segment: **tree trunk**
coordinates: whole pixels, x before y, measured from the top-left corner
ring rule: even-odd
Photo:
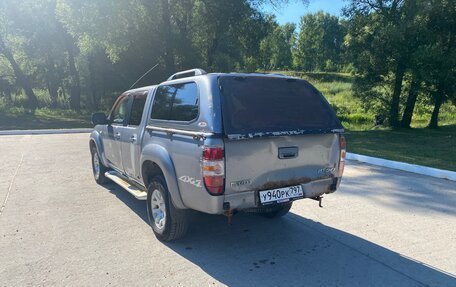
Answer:
[[[80,105],[80,81],[79,74],[76,68],[75,63],[73,45],[75,43],[69,43],[67,44],[68,50],[68,62],[69,66],[70,84],[70,105],[72,109],[77,110],[79,111],[81,106]]]
[[[219,40],[218,42],[218,37],[216,34],[215,36],[212,40],[212,44],[209,48],[207,52],[208,53],[207,58],[208,58],[207,62],[207,66],[211,68],[213,68],[215,53],[217,51]]]
[[[6,79],[0,78],[0,96],[4,98],[7,105],[11,105],[12,103],[11,91],[11,87],[9,83]]]
[[[12,104],[12,100],[11,91],[8,87],[3,93],[7,104],[10,105]]]
[[[175,67],[177,69],[191,69],[195,60],[195,56],[192,47],[192,40],[190,39],[191,33],[190,34],[191,27],[191,23],[193,7],[194,3],[191,1],[186,1],[182,1],[183,9],[181,17],[176,17],[175,19],[178,30],[179,40],[180,45],[175,47],[175,53],[181,57],[180,65]]]
[[[57,21],[56,24],[60,32],[63,37],[64,44],[66,48],[68,57],[69,78],[70,98],[70,108],[76,110],[80,110],[81,93],[79,72],[78,71],[75,64],[75,42],[72,36],[68,32],[61,22]]]
[[[53,110],[54,109],[57,107],[58,89],[57,85],[54,84],[52,80],[47,77],[46,82],[47,88],[50,96],[51,102],[50,106]]]
[[[38,100],[32,88],[30,81],[20,68],[11,52],[6,46],[2,38],[0,38],[0,51],[10,63],[12,67],[16,77],[18,83],[24,90],[28,99],[28,104],[30,109],[35,110],[38,106]]]
[[[46,68],[45,75],[46,83],[50,97],[51,101],[51,108],[56,108],[57,106],[58,93],[59,81],[60,81],[57,76],[58,73],[57,73],[55,68],[51,53],[46,56]]]
[[[97,83],[95,76],[96,75],[95,68],[95,58],[92,54],[89,57],[89,66],[88,64],[89,71],[90,83],[91,97],[91,101],[92,105],[91,110],[94,111],[98,110],[98,104],[96,83]]]
[[[164,43],[164,51],[165,71],[168,77],[175,72],[175,65],[173,49],[173,44],[171,24],[171,17],[169,9],[169,5],[168,0],[161,0],[163,29],[162,28]]]
[[[397,65],[395,76],[395,80],[393,93],[390,108],[389,123],[391,127],[398,127],[399,123],[398,119],[399,109],[400,97],[402,89],[402,83],[405,72],[405,67],[402,62],[403,61],[399,61]]]
[[[412,79],[407,99],[406,106],[404,110],[401,122],[401,126],[405,128],[410,128],[411,121],[413,116],[413,113],[419,90],[420,81],[418,80],[416,76],[412,76]]]
[[[428,127],[432,129],[434,129],[438,128],[438,119],[441,106],[444,100],[444,93],[443,84],[439,82],[438,88],[434,95],[435,102],[434,104],[434,108],[431,117]]]

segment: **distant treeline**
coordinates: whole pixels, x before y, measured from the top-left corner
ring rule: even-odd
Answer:
[[[22,106],[32,111],[39,107],[96,110],[106,108],[118,93],[127,89],[148,69],[158,63],[158,67],[142,80],[139,85],[158,83],[176,71],[199,67],[211,72],[220,71],[258,71],[281,70],[349,72],[354,75],[354,95],[363,99],[366,111],[373,111],[390,126],[410,127],[416,101],[421,101],[434,106],[429,127],[437,127],[440,107],[446,101],[456,102],[456,2],[452,0],[354,0],[347,2],[341,18],[321,12],[306,15],[305,9],[298,28],[293,24],[279,25],[273,16],[261,12],[264,5],[287,5],[288,0],[128,0],[121,1],[101,0],[84,1],[77,0],[2,0],[0,4],[0,107]]]

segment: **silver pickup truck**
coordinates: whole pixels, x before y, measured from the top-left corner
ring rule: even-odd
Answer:
[[[305,198],[320,200],[322,195],[334,192],[339,186],[344,169],[345,143],[342,126],[330,106],[318,90],[306,81],[296,78],[272,74],[207,73],[200,69],[178,72],[161,84],[127,91],[118,97],[109,114],[96,113],[91,117],[95,127],[90,137],[90,146],[94,179],[101,184],[111,179],[138,199],[147,201],[147,210],[150,223],[155,234],[160,240],[169,241],[182,237],[188,228],[188,209],[211,214],[224,214],[230,217],[236,211],[255,212],[270,218],[284,215],[288,212],[294,200]]]

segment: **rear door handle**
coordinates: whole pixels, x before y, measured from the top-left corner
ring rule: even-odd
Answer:
[[[132,143],[136,141],[137,139],[135,135],[134,135],[130,137],[130,140]]]
[[[114,136],[115,139],[120,139],[121,135],[119,132],[116,132]]]
[[[278,155],[279,159],[287,159],[296,158],[298,155],[298,151],[299,151],[298,147],[284,147],[278,149]]]

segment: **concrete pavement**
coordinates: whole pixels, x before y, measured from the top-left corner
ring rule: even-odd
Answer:
[[[282,219],[270,220],[253,215],[239,214],[234,217],[231,227],[223,216],[193,215],[191,229],[187,237],[176,243],[164,244],[156,240],[147,222],[145,202],[138,201],[114,184],[97,186],[91,175],[88,134],[0,136],[0,204],[8,197],[0,218],[0,286],[216,286],[220,285],[239,286],[456,286],[456,186],[454,182],[352,162],[348,163],[341,187],[335,194],[325,196],[322,209],[314,200],[296,201],[291,213]]]

